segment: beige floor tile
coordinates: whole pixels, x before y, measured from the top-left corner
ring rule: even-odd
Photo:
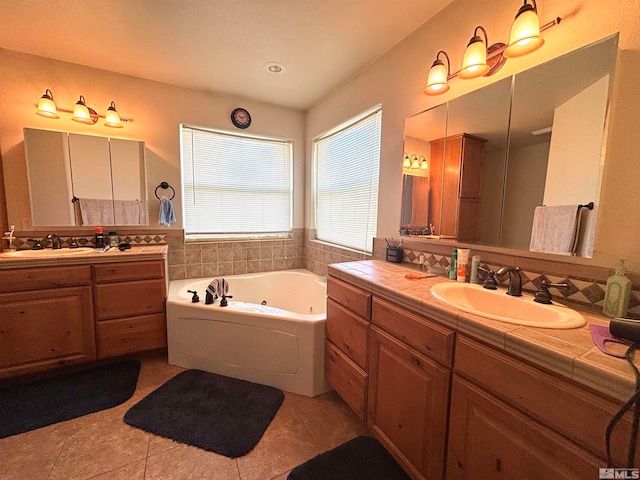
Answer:
[[[272,432],[268,430],[253,450],[246,455],[236,459],[241,480],[262,480],[274,478],[290,470],[294,467],[317,455],[318,451],[302,424],[292,422],[289,429],[274,428]]]
[[[286,480],[288,476],[291,471],[289,471],[283,474],[273,478],[272,480]]]
[[[180,443],[173,440],[156,435],[150,433],[150,439],[149,443],[148,456],[152,456],[178,446],[184,445]]]
[[[146,469],[145,480],[171,480],[175,479],[204,480],[240,480],[235,460],[191,446],[181,444],[176,447],[156,455],[148,456]]]
[[[56,424],[9,437],[0,439],[0,479],[23,480],[32,480],[47,479],[53,465],[61,450],[69,432],[69,426],[64,424]]]
[[[111,471],[123,466],[145,458],[148,450],[149,434],[125,424],[121,417],[114,416],[104,416],[92,423],[81,421],[74,426],[74,430],[67,439],[51,471],[50,480],[68,480],[89,478],[93,476]]]
[[[144,480],[145,472],[146,460],[140,460],[133,463],[116,469],[112,471],[93,477],[89,480]]]
[[[294,402],[294,407],[311,438],[320,452],[329,450],[357,436],[370,434],[366,426],[335,392],[335,390],[314,398],[301,397]]]

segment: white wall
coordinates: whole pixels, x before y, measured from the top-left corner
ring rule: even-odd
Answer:
[[[376,61],[324,98],[307,112],[307,163],[311,162],[310,142],[315,136],[376,104],[382,104],[383,110],[378,227],[378,236],[397,235],[400,211],[401,156],[404,121],[406,117],[478,88],[620,31],[620,53],[617,64],[602,190],[596,244],[593,259],[580,259],[583,263],[607,266],[615,265],[619,257],[628,258],[631,269],[640,271],[640,210],[636,206],[640,197],[640,180],[637,173],[640,169],[640,137],[637,133],[637,113],[640,109],[640,96],[636,93],[640,80],[640,2],[624,0],[542,0],[537,4],[542,25],[558,16],[563,17],[562,23],[544,32],[545,47],[530,55],[508,61],[500,72],[492,77],[466,81],[458,79],[451,80],[451,90],[446,94],[435,98],[426,96],[422,93],[430,67],[439,49],[446,50],[452,60],[452,70],[458,70],[466,46],[477,25],[483,25],[487,30],[490,43],[508,40],[510,28],[519,5],[511,2],[456,0],[445,9]],[[307,195],[306,212],[310,212],[311,202]],[[307,223],[312,221],[311,215],[307,215]]]

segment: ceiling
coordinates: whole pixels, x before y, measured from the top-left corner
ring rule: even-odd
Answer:
[[[449,4],[451,0],[131,0],[3,0],[0,4],[0,47],[205,91],[236,95],[288,107],[306,109],[381,55]],[[285,64],[286,72],[279,74],[269,74],[263,65],[273,61]]]

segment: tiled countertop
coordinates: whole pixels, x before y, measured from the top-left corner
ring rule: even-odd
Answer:
[[[14,256],[9,253],[0,253],[0,269],[38,267],[42,266],[73,265],[95,263],[143,260],[166,259],[168,249],[167,245],[153,245],[149,246],[133,246],[129,249],[122,251],[116,248],[112,248],[103,253],[99,253],[94,248],[85,253],[69,254],[61,254],[57,255],[49,254],[45,257],[24,257]]]
[[[438,283],[451,281],[440,276],[416,280],[405,279],[406,273],[416,273],[416,270],[397,264],[376,260],[331,264],[327,273],[382,298],[387,299],[450,327],[463,334],[477,339],[522,359],[580,383],[613,398],[626,401],[635,391],[635,379],[633,370],[626,360],[604,354],[593,343],[588,326],[593,323],[608,326],[608,319],[601,315],[580,311],[587,321],[585,327],[564,330],[526,327],[488,319],[452,308],[438,301],[430,292],[432,286]]]

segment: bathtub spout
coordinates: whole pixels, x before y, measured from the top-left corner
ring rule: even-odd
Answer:
[[[211,292],[208,289],[206,292],[205,300],[205,304],[207,305],[214,304],[215,299]]]

